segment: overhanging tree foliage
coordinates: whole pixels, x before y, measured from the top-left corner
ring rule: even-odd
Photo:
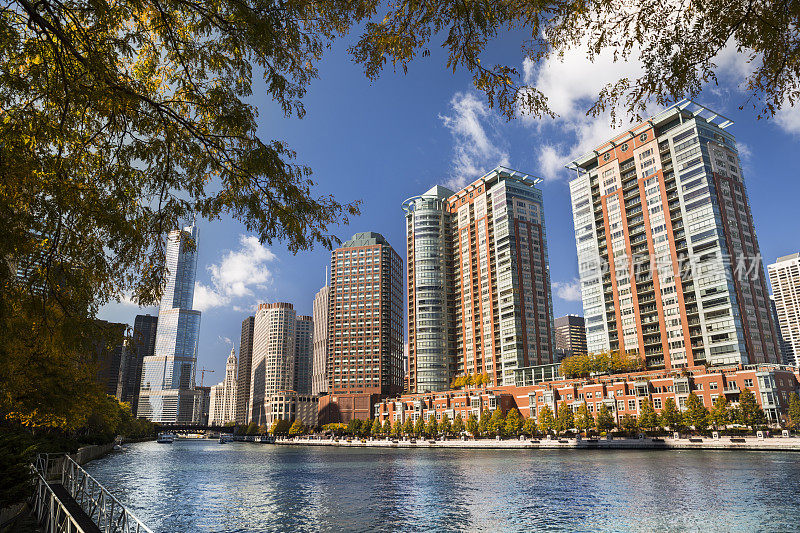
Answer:
[[[644,111],[649,100],[664,105],[699,93],[705,82],[716,82],[718,54],[727,46],[736,51],[741,62],[749,62],[750,71],[744,82],[747,98],[761,116],[770,116],[783,105],[793,105],[800,94],[800,37],[796,31],[800,18],[796,5],[791,2],[732,2],[717,0],[702,2],[643,2],[623,4],[598,0],[588,2],[576,0],[530,1],[488,0],[469,2],[427,0],[405,0],[390,4],[382,21],[367,24],[365,33],[352,49],[356,59],[364,64],[367,76],[376,78],[387,63],[405,70],[416,57],[428,55],[439,39],[447,52],[447,68],[465,69],[472,73],[475,87],[486,94],[489,102],[510,118],[520,111],[536,116],[553,115],[547,96],[539,87],[525,86],[515,65],[482,63],[489,44],[510,31],[520,32],[523,51],[534,67],[549,57],[557,57],[572,49],[584,49],[591,60],[606,52],[619,61],[639,61],[642,66],[641,76],[611,81],[600,93],[590,111],[595,114],[608,110],[618,118],[617,111],[635,115]]]

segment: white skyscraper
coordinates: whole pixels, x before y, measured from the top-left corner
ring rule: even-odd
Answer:
[[[783,355],[786,363],[796,366],[800,366],[800,252],[778,258],[776,263],[768,265],[768,271],[771,283],[782,344]]]
[[[226,362],[226,370],[224,380],[211,388],[210,397],[209,425],[223,425],[228,422],[235,422],[237,382],[237,360],[233,347]]]
[[[247,420],[260,425],[267,423],[269,399],[274,393],[292,391],[294,383],[297,316],[292,304],[281,302],[260,304],[255,319],[250,387],[250,397]]]
[[[319,290],[315,296],[313,304],[313,347],[312,394],[316,396],[328,391],[327,376],[326,370],[328,349],[328,329],[329,295],[330,289],[327,284]]]
[[[166,249],[166,267],[167,277],[165,289],[160,303],[154,355],[144,357],[138,415],[159,423],[193,423],[199,421],[201,392],[195,388],[195,371],[201,312],[192,309],[196,270],[198,230],[195,225],[179,230],[173,230],[168,237]],[[192,241],[193,247],[187,246]]]

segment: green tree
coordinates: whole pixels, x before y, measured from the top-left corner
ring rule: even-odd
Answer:
[[[490,433],[501,437],[504,435],[505,425],[505,421],[502,414],[501,410],[498,408],[493,411],[487,426]]]
[[[537,432],[537,426],[536,421],[533,417],[529,417],[524,420],[522,427],[522,432],[524,435],[531,436],[535,435]]]
[[[516,408],[512,408],[507,414],[505,422],[505,433],[511,437],[517,437],[521,434],[522,428],[524,422],[522,417]]]
[[[597,417],[596,424],[599,431],[604,432],[608,432],[612,430],[616,425],[614,419],[613,414],[610,408],[606,405],[602,404],[598,412]]]
[[[466,427],[467,432],[476,438],[480,436],[479,423],[474,413],[470,413],[467,420]]]
[[[709,413],[703,404],[703,401],[693,392],[690,393],[686,401],[686,410],[684,414],[684,422],[689,425],[694,427],[695,430],[700,431],[707,429]]]
[[[298,436],[302,435],[306,433],[306,429],[300,420],[295,420],[291,426],[288,432],[289,436]]]
[[[459,436],[463,433],[465,429],[462,417],[460,413],[455,415],[452,427],[452,431],[454,435]]]
[[[361,424],[359,430],[359,435],[362,437],[368,437],[371,435],[372,425],[369,420],[364,420]]]
[[[287,420],[279,419],[275,419],[269,429],[269,434],[274,436],[281,435],[286,435],[291,427],[291,423]]]
[[[546,434],[554,430],[556,426],[556,421],[552,409],[548,405],[544,405],[539,411],[538,418],[538,430],[542,433]]]
[[[448,414],[443,412],[441,420],[438,425],[438,430],[444,437],[448,437],[452,431],[452,426]]]
[[[574,414],[570,406],[565,402],[561,402],[557,410],[556,429],[559,432],[564,432],[568,431],[574,427]]]
[[[437,423],[434,414],[430,414],[428,420],[425,424],[424,429],[424,433],[427,437],[432,438],[436,437],[437,431]]]
[[[790,429],[797,429],[800,425],[800,397],[797,393],[793,393],[791,396],[787,416],[788,414],[788,425]]]
[[[407,417],[404,423],[403,424],[403,433],[405,436],[409,436],[409,437],[414,435],[414,421],[410,418],[412,417]]]
[[[371,434],[374,436],[378,436],[382,434],[382,430],[383,426],[381,424],[379,419],[375,418],[372,425],[371,430]]]
[[[668,428],[674,432],[681,429],[683,421],[683,416],[680,410],[679,411],[673,398],[670,397],[665,400],[664,405],[660,413],[661,425]]]
[[[418,437],[423,436],[425,429],[425,422],[421,414],[416,420],[414,424],[414,435]]]
[[[393,430],[391,422],[387,416],[383,423],[382,434],[387,437],[393,434]]]
[[[748,388],[743,388],[739,395],[739,422],[744,425],[754,429],[766,423],[766,418],[762,409],[758,404],[754,394]]]
[[[586,402],[583,402],[579,407],[574,417],[574,424],[576,429],[580,432],[588,431],[594,424],[594,418],[588,409]]]
[[[254,422],[250,422],[250,423],[247,427],[245,433],[247,435],[256,435],[257,433],[258,425]]]
[[[348,422],[347,427],[347,431],[349,435],[355,437],[359,435],[361,428],[361,419],[353,418]]]
[[[729,405],[724,395],[722,395],[715,399],[709,416],[711,423],[715,429],[723,429],[730,421]]]
[[[491,415],[488,409],[484,409],[481,413],[478,425],[478,430],[481,436],[488,436],[491,430],[490,425]]]
[[[651,400],[647,398],[640,403],[639,425],[643,430],[650,431],[655,430],[658,426],[658,416],[654,408]]]
[[[399,437],[402,436],[404,430],[403,426],[399,420],[398,420],[393,424],[391,432],[391,436],[395,437]]]
[[[634,434],[638,431],[639,427],[638,423],[636,419],[630,415],[626,413],[620,421],[619,426],[622,431],[626,432],[629,436]]]

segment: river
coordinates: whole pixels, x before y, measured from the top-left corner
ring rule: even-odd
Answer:
[[[179,439],[172,444],[142,443],[126,445],[126,450],[89,463],[85,468],[156,532],[343,531],[526,531],[546,529],[556,531],[800,531],[800,454],[785,452],[541,450],[425,450],[283,446]]]

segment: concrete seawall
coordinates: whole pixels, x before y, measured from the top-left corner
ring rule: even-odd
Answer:
[[[443,440],[432,441],[420,439],[416,440],[393,440],[377,439],[373,440],[349,439],[279,439],[274,443],[279,445],[357,447],[400,448],[418,448],[518,449],[678,449],[748,450],[753,451],[791,451],[800,452],[800,438],[775,437],[771,438],[745,437],[730,437],[724,436],[717,439],[705,437],[680,438],[604,439],[538,439],[518,440],[514,439],[500,440],[483,439],[479,440]]]

